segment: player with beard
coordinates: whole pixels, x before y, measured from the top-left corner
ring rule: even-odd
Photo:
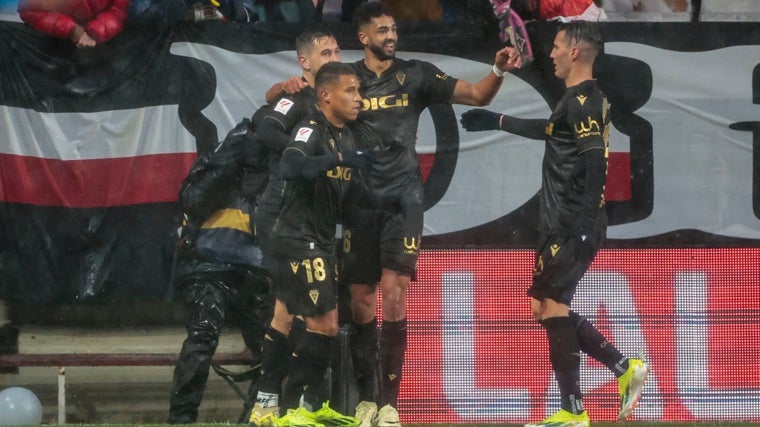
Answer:
[[[400,425],[397,407],[401,374],[407,343],[406,317],[408,288],[416,269],[423,223],[423,186],[415,146],[420,113],[431,104],[456,103],[468,105],[488,105],[501,87],[505,73],[522,66],[521,58],[513,48],[508,47],[498,51],[491,71],[476,84],[450,77],[428,61],[396,59],[395,52],[398,37],[396,24],[391,11],[379,2],[362,4],[355,13],[354,22],[360,41],[364,47],[364,59],[354,63],[361,85],[363,108],[358,120],[350,124],[360,149],[373,151],[374,161],[366,183],[380,207],[351,204],[343,218],[343,256],[341,282],[350,285],[352,328],[350,342],[353,364],[359,387],[359,401],[355,416],[362,421],[362,427],[368,427],[376,421],[379,427],[392,427]],[[378,323],[375,316],[378,285],[382,293],[382,327],[378,353]],[[296,89],[276,84],[267,94]],[[378,354],[382,380],[378,386]]]
[[[368,427],[376,421],[379,427],[393,427],[401,425],[397,409],[400,383],[407,342],[407,291],[415,273],[423,227],[423,184],[415,148],[420,114],[429,104],[454,103],[469,105],[488,105],[500,88],[505,73],[521,66],[521,59],[513,48],[505,48],[498,51],[491,71],[476,84],[450,77],[430,62],[395,58],[398,36],[396,23],[391,11],[381,3],[373,2],[360,5],[354,16],[354,25],[364,51],[364,58],[354,64],[360,79],[364,106],[359,120],[352,124],[358,147],[364,150],[373,150],[374,160],[367,183],[382,207],[376,208],[356,208],[344,216],[343,230],[344,236],[342,282],[350,284],[352,327],[350,342],[353,363],[359,386],[360,401],[355,416],[362,421],[362,427]],[[382,293],[382,326],[378,344],[378,324],[375,314],[378,288]],[[380,362],[381,379],[378,391],[376,383],[378,354]]]
[[[639,400],[649,369],[642,359],[627,358],[598,331],[591,322],[571,310],[570,305],[579,282],[589,267],[606,236],[607,220],[604,197],[610,125],[609,102],[593,77],[592,68],[597,55],[603,51],[603,41],[597,29],[587,22],[575,21],[558,28],[550,57],[554,63],[555,75],[564,81],[566,90],[549,119],[521,119],[481,109],[470,110],[462,115],[461,124],[469,131],[493,130],[499,129],[529,138],[545,141],[539,211],[539,241],[537,246],[532,285],[527,292],[534,317],[545,329],[549,347],[549,357],[561,397],[561,409],[550,417],[525,427],[589,427],[589,417],[583,406],[580,385],[580,350],[608,367],[618,378],[621,405],[618,417],[621,421],[629,416]]]

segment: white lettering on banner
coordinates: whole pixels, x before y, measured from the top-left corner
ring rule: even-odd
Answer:
[[[625,275],[619,272],[592,271],[587,273],[580,282],[573,300],[573,310],[595,324],[598,312],[603,308],[607,311],[609,322],[609,333],[607,337],[621,352],[624,356],[635,357],[642,351],[646,357],[647,351],[646,340],[641,325],[641,320],[631,293],[629,282]],[[642,399],[636,410],[636,417],[642,419],[662,419],[664,409],[657,372],[651,371],[643,392],[646,398]],[[595,367],[588,363],[588,356],[582,352],[581,367],[581,383],[584,395],[593,393],[593,390],[615,380],[613,375],[605,366]],[[552,375],[547,392],[547,415],[556,412],[559,408],[559,391]]]
[[[175,55],[193,58],[206,62],[214,69],[216,77],[216,92],[213,100],[202,112],[217,128],[217,138],[221,139],[242,117],[251,117],[252,113],[265,103],[265,91],[275,83],[283,80],[289,76],[300,74],[301,70],[293,60],[294,52],[285,51],[264,55],[242,54],[211,45],[185,42],[171,44],[170,52]],[[252,75],[257,77],[257,84],[250,84]],[[282,72],[277,74],[274,70]]]
[[[760,222],[752,211],[752,133],[729,129],[731,123],[758,120],[760,107],[752,103],[752,74],[760,56],[760,46],[735,46],[707,52],[676,52],[635,43],[615,42],[604,45],[607,53],[641,60],[650,66],[653,76],[652,98],[636,113],[653,126],[654,204],[652,215],[641,221],[609,227],[609,236],[618,240],[652,236],[676,230],[693,229],[720,235],[745,238],[760,238]],[[540,165],[543,149],[541,144],[501,132],[460,132],[460,152],[456,170],[446,193],[437,205],[426,211],[424,235],[442,234],[474,227],[495,220],[523,206],[540,187]],[[217,133],[232,128],[241,117],[248,117],[264,101],[264,89],[300,71],[293,60],[293,51],[282,51],[264,55],[242,54],[209,45],[180,42],[172,44],[170,53],[206,61],[216,70],[217,87],[214,99],[202,112],[217,126]],[[488,109],[522,117],[548,117],[550,108],[536,89],[521,79],[508,79]],[[441,55],[399,52],[399,57],[413,57],[444,65],[448,74],[472,81],[482,78],[482,70],[475,61]],[[426,112],[421,119],[417,149],[421,153],[435,153],[435,129]],[[343,51],[343,61],[351,62],[361,57],[361,51]],[[259,76],[259,85],[246,85],[252,75]],[[454,106],[457,116],[471,107]],[[620,141],[611,141],[611,148],[628,146]]]
[[[490,418],[524,420],[530,415],[531,403],[528,388],[515,388],[493,389],[479,388],[475,381],[476,351],[474,341],[475,307],[473,302],[474,294],[474,278],[471,272],[446,272],[441,275],[442,297],[443,344],[443,391],[449,404],[463,420]]]
[[[725,236],[760,239],[760,220],[753,215],[752,200],[753,155],[752,132],[729,130],[729,124],[745,121],[757,121],[760,117],[760,106],[753,105],[752,74],[760,59],[760,46],[737,46],[706,52],[677,52],[640,44],[616,42],[604,44],[606,53],[638,59],[651,66],[653,77],[652,97],[636,114],[646,119],[653,127],[654,203],[652,214],[643,221],[609,227],[609,238],[629,239],[657,235],[676,230],[693,229]]]
[[[676,351],[676,379],[679,395],[683,403],[696,418],[706,420],[734,419],[739,420],[755,418],[760,411],[760,388],[750,389],[735,389],[731,390],[710,388],[708,381],[709,364],[708,351],[709,347],[707,294],[708,286],[707,273],[697,271],[677,273],[675,279]],[[755,364],[756,360],[748,359],[746,363]]]
[[[265,54],[243,54],[206,44],[183,42],[178,42],[171,45],[170,52],[175,55],[193,58],[206,62],[214,69],[216,77],[216,91],[213,101],[201,112],[215,124],[219,139],[243,117],[248,117],[265,102],[265,91],[274,84],[295,75],[300,75],[302,71],[293,59],[297,54],[293,51],[282,51]],[[362,57],[362,52],[345,50],[341,52],[344,63],[352,62]],[[256,76],[256,84],[251,84],[251,76]]]
[[[444,233],[473,227],[496,219],[518,208],[540,188],[540,168],[543,146],[534,142],[504,133],[468,132],[460,131],[461,142],[458,164],[445,198],[425,214],[425,235]],[[217,87],[213,101],[201,112],[216,125],[219,139],[243,117],[250,117],[253,111],[264,103],[266,88],[291,76],[300,74],[301,70],[293,59],[296,55],[294,51],[282,51],[264,55],[242,54],[206,44],[179,42],[171,44],[170,52],[175,55],[194,58],[205,62],[215,70]],[[490,108],[518,116],[537,117],[548,117],[551,110],[542,97],[531,85],[520,79],[506,79]],[[449,74],[468,81],[478,81],[491,65],[456,57],[418,52],[396,52],[400,58],[413,58],[446,65],[444,70]],[[436,132],[429,111],[425,110],[420,118],[417,148],[418,153],[434,153],[436,149]],[[342,50],[343,62],[351,63],[364,57],[361,50]],[[471,107],[454,106],[457,116]],[[257,76],[257,85],[248,84],[252,75]],[[484,175],[481,170],[493,171]],[[510,171],[507,178],[505,171]],[[488,194],[482,192],[487,188]]]

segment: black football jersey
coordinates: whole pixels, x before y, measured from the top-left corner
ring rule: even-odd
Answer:
[[[302,178],[285,180],[282,205],[273,228],[272,233],[275,249],[278,253],[290,256],[300,255],[317,248],[329,252],[333,251],[335,246],[336,225],[340,220],[343,200],[348,189],[353,173],[350,167],[339,166],[320,174],[313,180]],[[299,150],[307,156],[318,156],[356,148],[351,131],[346,127],[338,128],[329,123],[321,112],[317,112],[308,119],[295,127],[291,137],[291,141],[286,150]]]
[[[300,92],[293,94],[286,94],[280,97],[274,102],[262,121],[271,120],[275,121],[279,129],[286,134],[290,134],[294,126],[317,111],[316,100],[316,92],[313,87],[307,86]],[[270,152],[270,170],[276,176],[278,176],[279,163],[281,156],[281,152]]]
[[[547,124],[545,132],[545,150],[542,169],[542,185],[540,193],[540,231],[552,235],[570,235],[582,212],[583,193],[585,189],[585,171],[580,160],[583,152],[596,149],[604,150],[605,170],[608,154],[608,146],[610,125],[609,104],[606,97],[594,80],[588,80],[578,85],[568,88],[556,106]],[[604,208],[604,192],[594,196],[599,203],[592,222],[601,226],[607,223],[599,218],[606,215]]]
[[[401,193],[411,180],[420,181],[419,164],[415,148],[420,114],[429,105],[439,103],[451,103],[457,79],[450,77],[429,62],[414,60],[404,60],[396,58],[391,67],[378,76],[366,67],[363,60],[354,63],[360,82],[363,107],[358,120],[352,124],[358,149],[375,150],[373,167],[369,174],[370,186],[378,196],[383,197]]]
[[[314,88],[309,86],[295,94],[282,96],[272,103],[266,115],[262,119],[262,123],[268,120],[276,122],[276,127],[289,136],[295,125],[317,112],[316,101],[316,93]],[[279,164],[282,155],[282,151],[269,150],[270,179],[265,190],[258,199],[257,216],[268,222],[272,220],[279,213],[283,192],[284,181],[279,177]]]

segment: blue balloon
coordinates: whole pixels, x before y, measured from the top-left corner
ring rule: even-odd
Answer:
[[[0,391],[0,426],[40,425],[42,418],[42,406],[40,401],[35,394],[26,388],[18,387],[11,387]]]

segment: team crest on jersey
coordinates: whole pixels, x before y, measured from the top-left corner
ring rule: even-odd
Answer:
[[[284,98],[281,98],[277,103],[274,108],[274,111],[276,111],[282,114],[287,114],[288,112],[294,104],[294,102],[288,99]]]
[[[443,73],[436,73],[435,76],[440,80],[447,80],[449,76],[447,74]]]
[[[576,97],[581,106],[583,106],[587,98],[585,95],[582,94],[577,96]]]
[[[398,72],[396,75],[396,78],[400,85],[402,85],[404,84],[406,75],[402,72]]]
[[[313,305],[317,305],[318,300],[319,296],[319,291],[315,289],[313,289],[309,291],[309,296],[312,301],[315,304]]]
[[[308,127],[302,127],[296,132],[295,141],[298,141],[307,142],[309,138],[313,132],[313,129]]]
[[[550,248],[551,253],[552,257],[556,256],[560,249],[560,246],[556,244],[552,244]]]

